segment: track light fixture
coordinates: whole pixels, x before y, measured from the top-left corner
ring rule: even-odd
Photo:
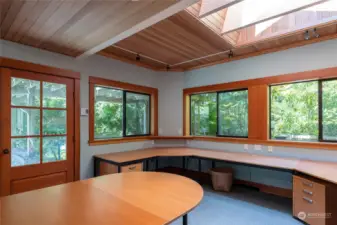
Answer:
[[[315,27],[313,30],[313,34],[315,38],[319,38],[320,36],[318,32],[317,34],[317,30]]]
[[[309,40],[310,38],[309,30],[306,30],[304,34],[304,38],[305,40]]]
[[[232,50],[230,50],[228,54],[228,58],[233,58],[234,54]]]
[[[139,61],[140,61],[140,55],[138,53],[136,56],[136,60]]]

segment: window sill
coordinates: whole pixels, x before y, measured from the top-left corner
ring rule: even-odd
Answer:
[[[269,140],[262,140],[247,138],[239,138],[217,137],[196,136],[192,136],[192,140],[204,141],[221,142],[233,143],[242,144],[255,144],[264,145],[275,146],[286,147],[303,148],[318,149],[333,150],[337,150],[337,143],[323,142],[305,142],[291,141]]]
[[[88,142],[89,146],[107,145],[112,144],[124,143],[133,142],[139,142],[149,140],[151,140],[153,136],[139,136],[135,137],[127,137],[112,139],[102,140],[98,140],[90,141]]]

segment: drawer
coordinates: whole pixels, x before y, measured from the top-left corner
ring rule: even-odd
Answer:
[[[311,225],[325,225],[325,219],[318,217],[326,212],[326,207],[325,186],[316,182],[301,177],[295,176],[293,178],[293,215],[301,219],[307,223]],[[300,218],[298,213],[305,213],[305,218]]]
[[[133,164],[121,167],[121,172],[132,172],[139,171],[143,171],[143,163],[136,163],[138,164]]]

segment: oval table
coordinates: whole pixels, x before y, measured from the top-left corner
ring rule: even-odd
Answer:
[[[203,190],[201,186],[193,180],[177,175],[167,173],[147,172],[131,172],[102,176],[95,178],[52,187],[33,191],[1,198],[1,225],[34,225],[38,224],[49,225],[72,225],[76,224],[87,225],[147,225],[145,224],[157,225],[168,224],[183,215],[183,224],[187,225],[187,213],[189,212],[199,204],[203,196]]]

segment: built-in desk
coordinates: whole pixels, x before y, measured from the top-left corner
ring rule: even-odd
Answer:
[[[153,159],[156,163],[156,168],[158,168],[158,159],[161,157],[182,157],[182,168],[186,168],[186,163],[189,158],[195,158],[199,159],[199,172],[201,168],[200,160],[204,159],[212,161],[212,165],[217,161],[222,161],[234,163],[250,165],[278,170],[292,171],[293,175],[293,216],[313,225],[336,225],[337,223],[337,191],[337,163],[320,162],[278,157],[257,155],[245,153],[239,153],[211,150],[205,150],[190,148],[152,148],[139,150],[98,155],[94,155],[95,165],[95,176],[111,173],[136,171],[143,170],[148,171],[148,161]],[[327,213],[327,218],[323,218],[323,213]]]

